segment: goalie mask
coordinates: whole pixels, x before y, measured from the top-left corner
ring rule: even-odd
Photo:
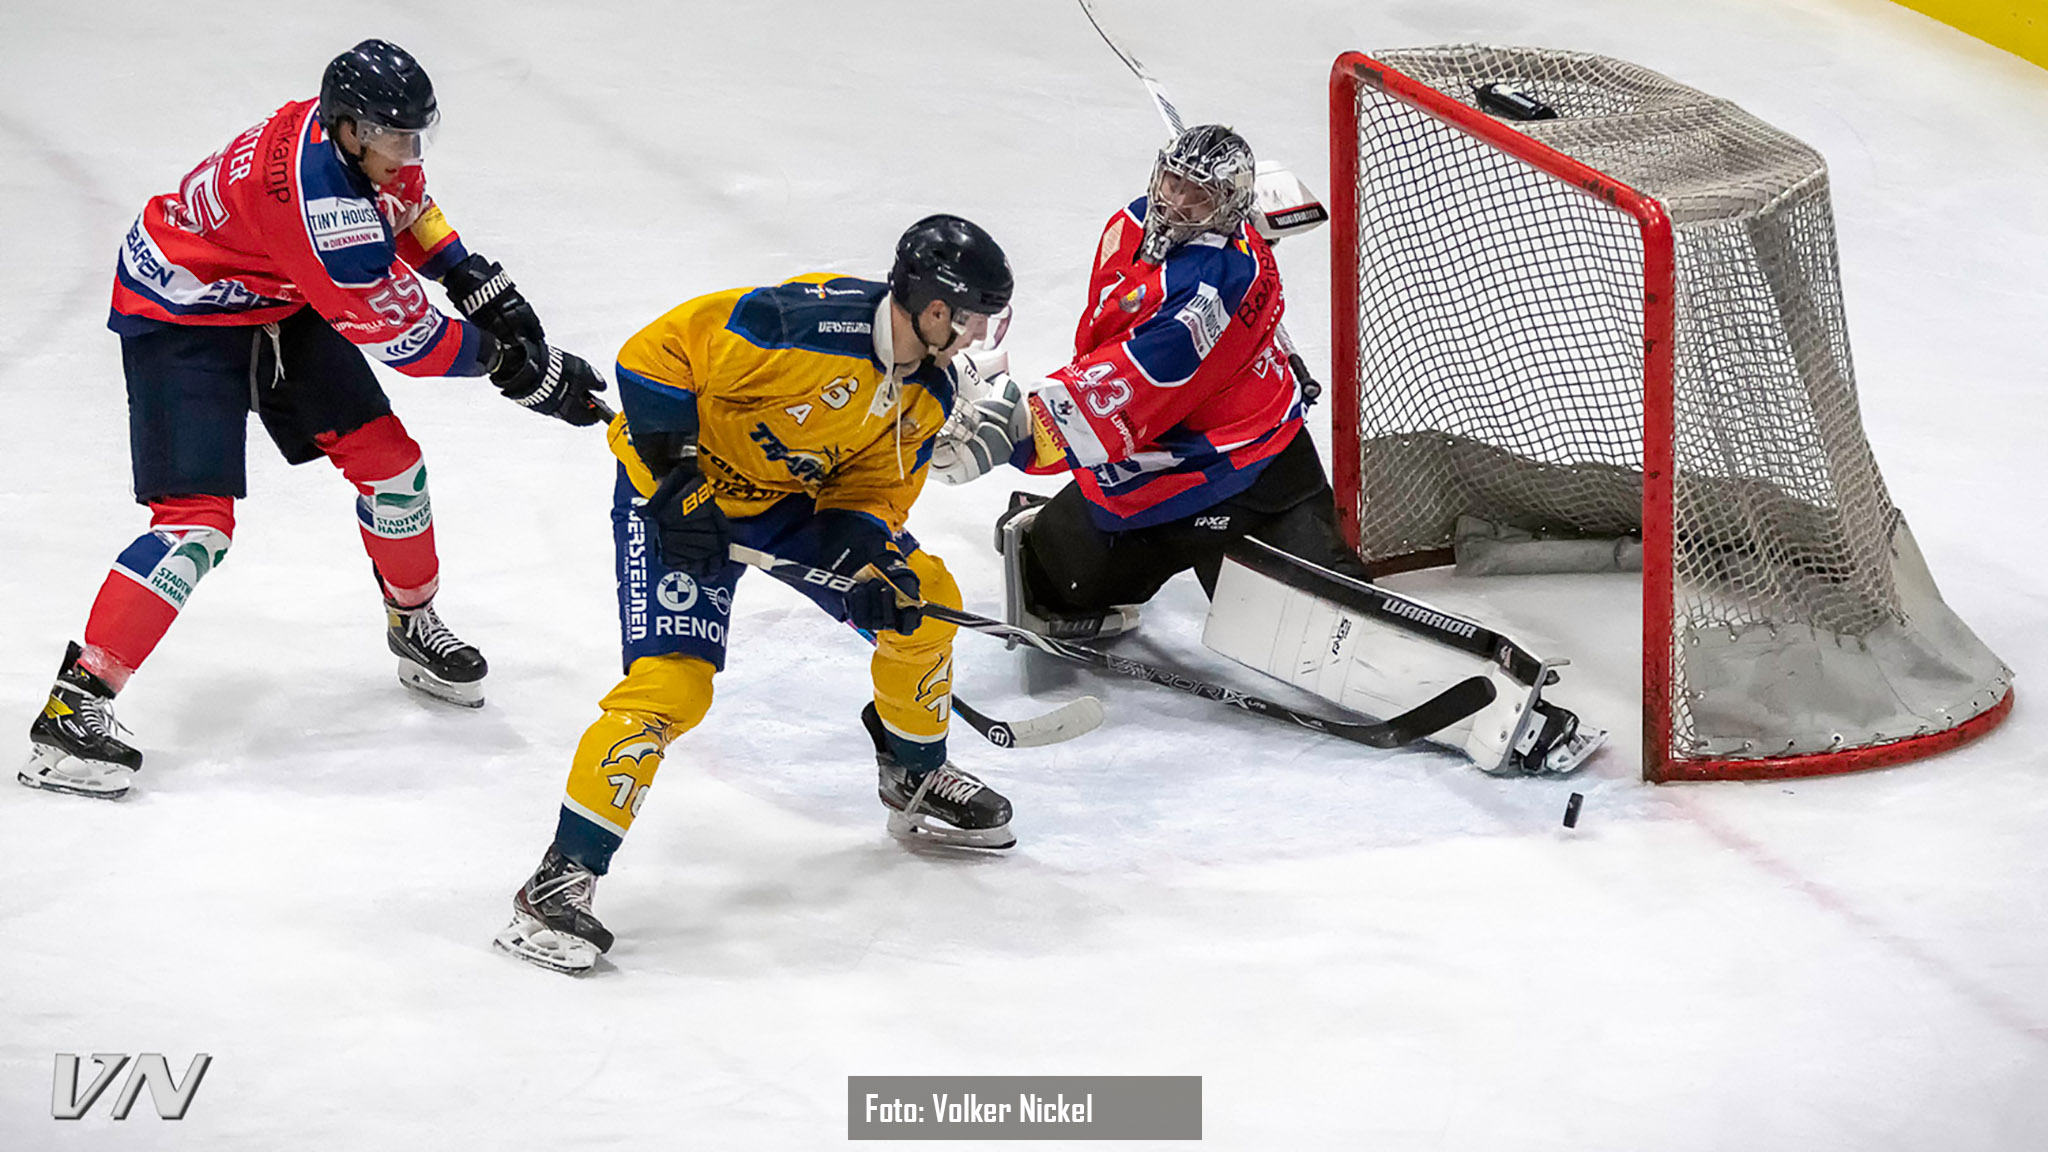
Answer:
[[[1149,186],[1144,239],[1137,257],[1148,263],[1159,263],[1170,250],[1203,233],[1230,233],[1246,218],[1252,205],[1256,162],[1249,145],[1227,125],[1200,125],[1187,129],[1158,154]]]

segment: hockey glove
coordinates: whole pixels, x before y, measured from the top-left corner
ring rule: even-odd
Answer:
[[[519,340],[496,343],[495,359],[490,360],[489,377],[506,397],[527,408],[579,427],[600,422],[603,416],[592,394],[606,390],[606,382],[581,358],[539,342]]]
[[[864,570],[845,597],[848,623],[870,633],[891,631],[907,635],[916,630],[923,620],[924,612],[920,598],[920,580],[903,557],[891,551]]]
[[[958,485],[974,480],[1010,459],[1019,440],[1030,437],[1030,420],[1018,383],[1005,372],[989,379],[992,394],[960,407],[935,441],[931,458],[932,474],[943,482]]]
[[[650,540],[657,557],[664,566],[700,578],[714,577],[729,561],[729,549],[733,538],[730,525],[698,466],[694,445],[689,445],[687,453],[674,465],[638,512],[651,525]]]
[[[544,332],[535,312],[499,265],[471,253],[450,269],[440,281],[464,317],[483,328],[501,341],[544,341]]]

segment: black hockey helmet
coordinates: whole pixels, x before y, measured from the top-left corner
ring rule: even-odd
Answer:
[[[956,314],[964,312],[993,316],[1008,306],[1015,283],[1006,256],[993,238],[979,226],[954,215],[939,214],[926,217],[911,226],[900,238],[888,283],[893,297],[914,317],[934,299],[946,302]]]
[[[423,133],[434,126],[439,117],[433,86],[425,71],[408,52],[382,39],[367,39],[330,61],[321,84],[318,110],[321,121],[331,135],[343,119],[356,123],[359,132],[371,128],[401,133]]]

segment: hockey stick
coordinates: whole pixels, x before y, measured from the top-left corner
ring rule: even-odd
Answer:
[[[1169,143],[1184,132],[1183,118],[1159,82],[1139,60],[1113,38],[1100,21],[1092,0],[1078,0],[1081,9],[1102,40],[1144,86],[1169,134]],[[1301,385],[1304,408],[1312,407],[1320,397],[1324,387],[1311,374],[1305,361],[1295,349],[1283,323],[1276,326],[1279,339],[1288,361]],[[1316,203],[1309,228],[1327,220],[1328,214]],[[1270,242],[1277,244],[1277,237]]]
[[[1096,697],[1084,696],[1041,715],[1014,721],[995,720],[983,714],[955,696],[952,701],[953,711],[964,719],[989,742],[999,747],[1034,747],[1063,742],[1084,734],[1100,726],[1104,718],[1104,707]]]
[[[1042,715],[1007,721],[989,717],[956,696],[952,701],[953,710],[988,741],[999,747],[1035,747],[1069,740],[1093,730],[1103,722],[1104,714],[1100,701],[1091,696],[1072,701]],[[594,396],[589,399],[601,418],[599,426],[608,426],[617,414],[601,400]]]
[[[1496,693],[1492,681],[1483,675],[1468,678],[1391,720],[1355,722],[1316,716],[1265,699],[1078,644],[1043,637],[1027,629],[926,602],[925,614],[982,634],[1019,641],[1055,657],[1125,675],[1373,747],[1396,748],[1421,740],[1470,716],[1492,702]],[[818,585],[836,591],[846,591],[855,580],[735,544],[731,557],[795,583]]]
[[[1103,41],[1144,85],[1162,119],[1166,124],[1172,136],[1177,137],[1184,131],[1182,117],[1163,89],[1143,64],[1116,42],[1103,27],[1090,0],[1079,0],[1082,10]]]

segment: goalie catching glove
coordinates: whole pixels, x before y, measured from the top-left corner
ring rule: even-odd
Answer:
[[[606,382],[581,358],[537,341],[523,339],[495,342],[484,358],[491,380],[507,398],[527,408],[579,427],[599,423],[605,417],[592,395],[606,390]]]
[[[970,482],[1011,459],[1019,442],[1032,439],[1030,411],[1019,384],[1005,371],[997,370],[983,377],[975,365],[962,356],[962,366],[955,374],[959,406],[934,444],[931,460],[932,473],[943,482],[956,485]]]

